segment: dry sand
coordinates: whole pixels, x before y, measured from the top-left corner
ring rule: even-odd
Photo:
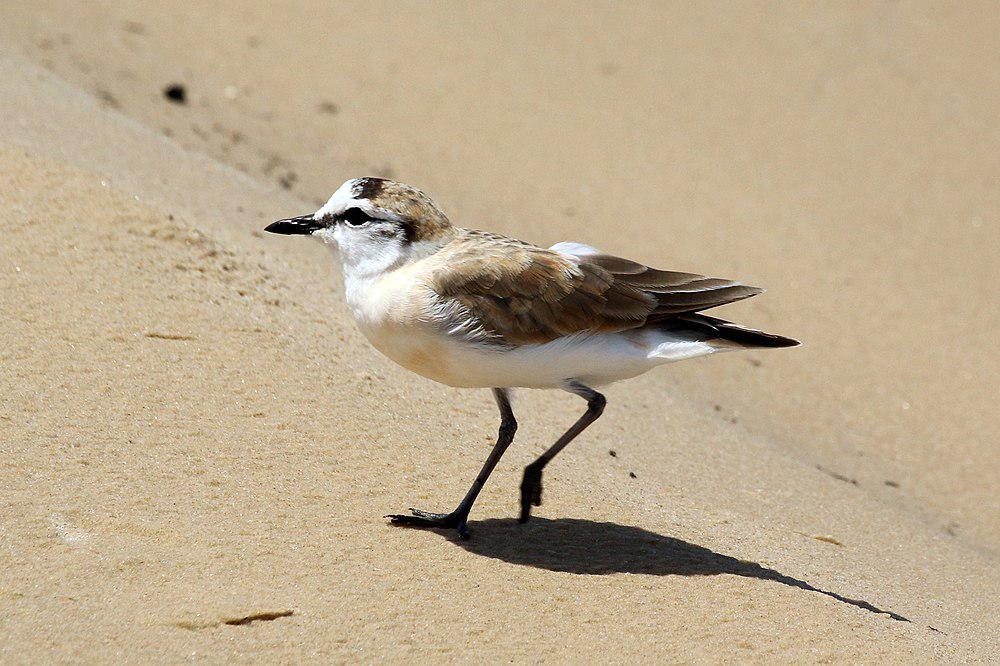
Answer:
[[[1000,191],[1000,15],[990,3],[796,9],[767,5],[479,7],[470,15],[444,4],[138,3],[7,2],[0,11],[0,445],[0,599],[0,661],[292,661],[446,659],[585,661],[997,661],[1000,531],[996,337]],[[667,368],[610,389],[607,415],[547,469],[546,502],[528,526],[513,525],[520,469],[575,418],[581,406],[573,396],[524,391],[515,406],[523,428],[473,512],[473,540],[388,527],[380,516],[413,505],[447,510],[460,497],[491,445],[497,418],[488,392],[456,391],[410,375],[372,352],[345,315],[337,271],[319,246],[259,234],[266,221],[311,209],[345,178],[378,173],[426,188],[459,224],[500,230],[543,244],[573,238],[664,267],[737,277],[769,288],[769,294],[722,310],[725,315],[805,340],[802,349],[711,358]],[[172,82],[186,85],[187,104],[165,101],[161,89]]]

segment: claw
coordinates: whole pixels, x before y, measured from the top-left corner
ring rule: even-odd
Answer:
[[[386,515],[392,525],[408,527],[421,528],[457,529],[459,536],[464,539],[468,539],[469,535],[465,517],[454,513],[447,514],[433,513],[410,507],[410,515],[402,514],[394,514]]]
[[[408,509],[413,516],[430,520],[442,521],[448,519],[449,514],[444,514],[427,512],[416,508],[412,508]]]

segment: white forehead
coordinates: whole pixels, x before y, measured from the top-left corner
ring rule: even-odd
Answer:
[[[340,214],[349,207],[356,207],[361,208],[367,212],[372,212],[374,207],[368,199],[359,199],[355,197],[355,189],[358,179],[352,179],[343,183],[333,194],[327,202],[314,215],[315,220],[327,216]]]

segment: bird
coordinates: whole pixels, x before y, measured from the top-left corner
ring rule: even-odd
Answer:
[[[490,388],[501,416],[496,443],[465,496],[451,513],[435,513],[413,508],[407,513],[385,516],[394,526],[455,529],[461,538],[469,538],[468,518],[474,502],[516,434],[517,424],[511,405],[511,391],[518,388],[563,389],[586,400],[586,410],[556,442],[522,471],[519,522],[526,522],[542,500],[542,472],[549,462],[603,413],[607,400],[597,389],[644,373],[658,365],[725,351],[796,346],[799,341],[706,315],[702,311],[760,294],[764,290],[726,279],[655,269],[578,242],[560,242],[547,249],[493,232],[455,226],[427,194],[411,186],[383,178],[367,177],[347,180],[316,212],[282,219],[265,226],[269,233],[308,236],[332,248],[342,268],[345,301],[365,338],[380,352],[408,370],[454,388]]]

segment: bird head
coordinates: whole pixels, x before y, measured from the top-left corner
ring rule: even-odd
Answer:
[[[445,215],[426,194],[408,185],[384,179],[368,177],[349,180],[339,187],[324,205],[314,213],[279,220],[265,227],[266,232],[289,235],[308,235],[336,248],[345,264],[372,261],[384,262],[395,256],[407,256],[413,254],[414,247],[438,244],[445,240],[451,232],[451,224]]]

